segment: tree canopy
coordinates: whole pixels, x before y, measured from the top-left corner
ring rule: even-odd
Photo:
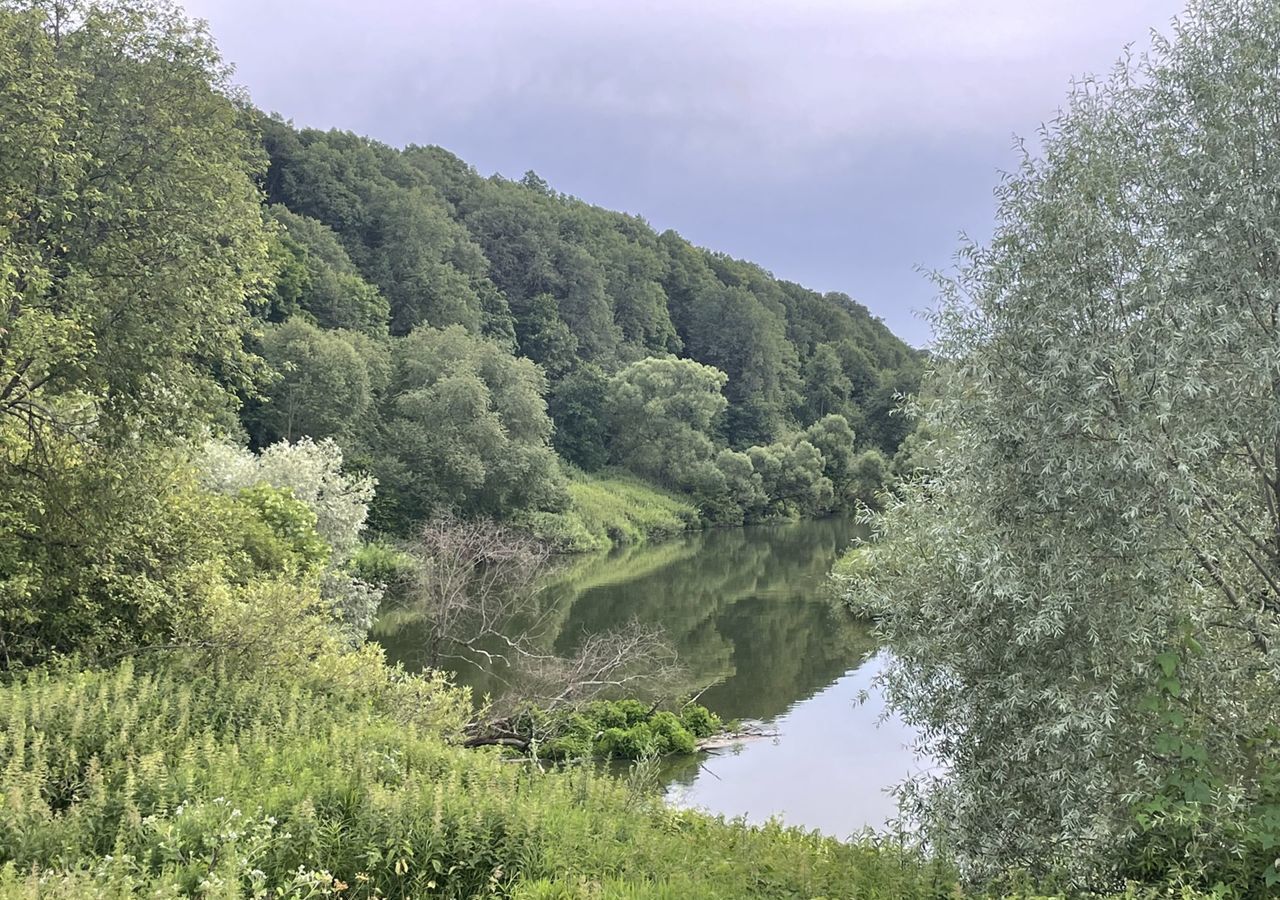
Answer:
[[[1149,57],[1126,60],[1109,79],[1077,85],[1066,111],[1045,130],[1042,151],[999,187],[999,223],[990,245],[968,247],[957,279],[944,282],[937,357],[921,407],[932,463],[876,522],[880,540],[859,551],[849,591],[857,606],[878,615],[896,654],[887,687],[948,774],[923,786],[922,807],[932,837],[982,875],[1007,866],[1066,871],[1082,886],[1173,870],[1193,884],[1221,882],[1258,897],[1275,881],[1277,746],[1273,709],[1280,685],[1280,325],[1280,162],[1274,138],[1280,107],[1280,7],[1262,0],[1197,0],[1170,42],[1158,41]]]

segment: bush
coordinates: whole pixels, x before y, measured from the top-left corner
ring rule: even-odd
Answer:
[[[581,710],[559,718],[545,713],[527,713],[525,725],[532,732],[536,727],[554,734],[539,746],[538,755],[552,759],[597,757],[634,760],[653,755],[686,754],[695,752],[697,739],[713,733],[720,728],[720,719],[704,707],[690,705],[679,715],[657,709],[633,698],[614,701],[593,701]],[[696,732],[685,723],[685,715],[703,732]]]
[[[703,706],[695,704],[689,704],[682,709],[680,715],[681,722],[688,731],[698,738],[708,737],[722,730],[723,724],[719,716]]]
[[[418,565],[412,556],[397,548],[382,542],[371,542],[360,546],[353,555],[350,566],[353,575],[370,584],[392,587],[407,582],[417,570]]]

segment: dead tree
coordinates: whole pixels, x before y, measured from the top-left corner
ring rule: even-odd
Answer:
[[[550,554],[546,546],[521,531],[490,520],[462,520],[442,516],[425,524],[411,550],[418,567],[404,598],[428,626],[426,657],[436,667],[450,659],[488,668],[502,667],[505,689],[472,724],[467,745],[499,744],[524,748],[545,735],[532,734],[524,712],[533,707],[552,717],[604,696],[656,697],[678,683],[680,671],[675,652],[659,628],[632,623],[617,630],[584,635],[572,655],[562,656],[546,651],[548,614],[540,601],[540,584],[549,570]]]

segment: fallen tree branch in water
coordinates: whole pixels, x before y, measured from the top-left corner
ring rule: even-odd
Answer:
[[[735,730],[709,736],[698,741],[696,745],[696,751],[701,752],[731,748],[745,742],[763,739],[780,737],[780,732],[773,730],[766,730],[763,725],[750,723]]]

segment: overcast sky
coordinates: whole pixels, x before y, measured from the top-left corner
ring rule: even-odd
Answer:
[[[218,43],[259,106],[306,126],[348,129],[395,145],[437,143],[462,157],[483,173],[518,177],[531,168],[560,190],[600,205],[641,215],[659,229],[674,228],[693,242],[757,262],[778,275],[813,288],[847,291],[913,344],[926,345],[930,330],[914,313],[931,305],[932,289],[916,269],[948,266],[962,231],[982,239],[990,230],[998,172],[1014,166],[1013,135],[1031,135],[1060,105],[1072,76],[1106,71],[1128,43],[1145,48],[1152,27],[1166,31],[1182,0],[383,0],[185,0],[189,12],[209,21]]]

